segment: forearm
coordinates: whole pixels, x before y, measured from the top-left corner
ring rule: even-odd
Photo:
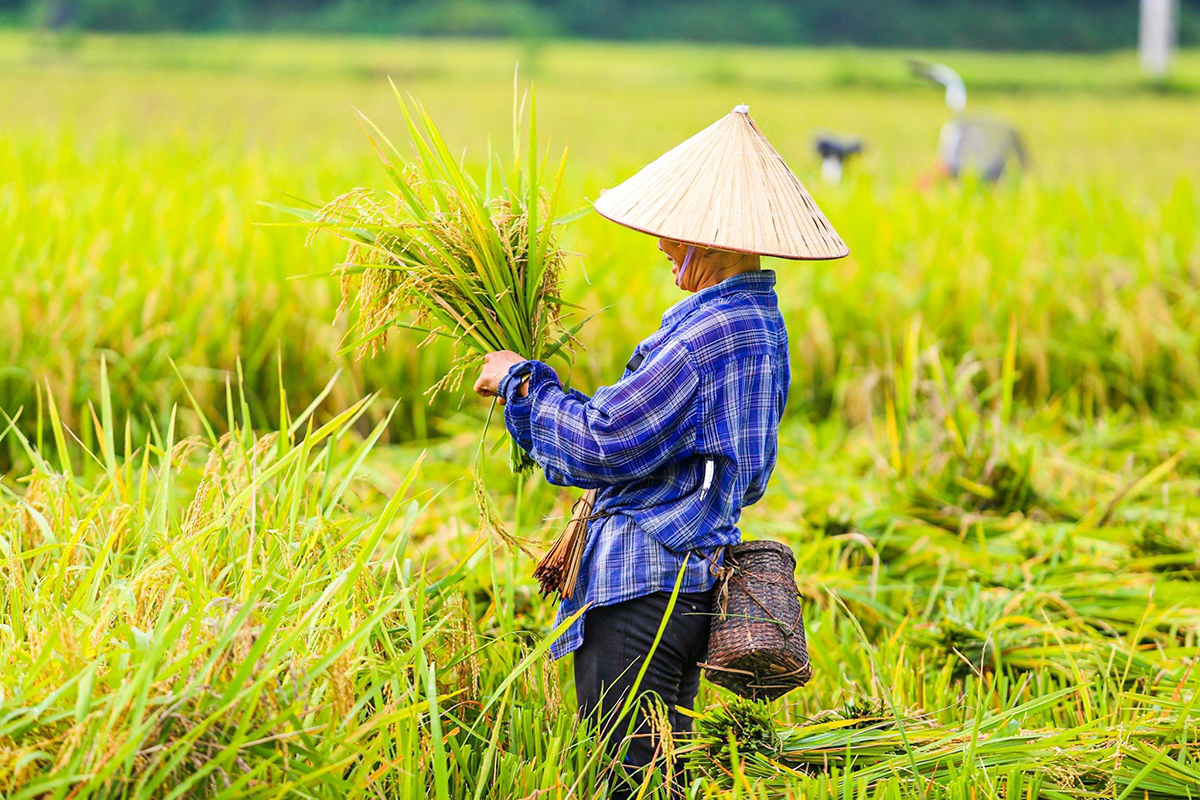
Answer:
[[[586,476],[576,474],[576,470],[550,444],[558,440],[555,430],[547,430],[547,424],[559,415],[555,412],[546,413],[549,408],[563,402],[583,404],[588,401],[587,395],[571,390],[564,390],[555,372],[543,362],[530,360],[513,366],[499,385],[499,395],[505,399],[505,426],[514,439],[545,471],[547,480],[558,485],[571,485],[589,488],[596,484],[590,483],[585,486]]]
[[[562,387],[552,369],[537,361],[514,366],[501,388],[507,403],[505,415],[506,426],[520,444],[543,469],[550,483],[590,488],[627,482],[652,474],[660,465],[693,446],[697,434],[692,401],[696,386],[694,372],[685,357],[677,352],[676,358],[657,364],[658,368],[598,391],[594,399]],[[523,397],[517,392],[523,381],[527,392]]]

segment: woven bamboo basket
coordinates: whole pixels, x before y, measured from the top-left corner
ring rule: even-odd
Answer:
[[[726,550],[724,573],[718,588],[717,614],[712,623],[705,672],[707,679],[750,700],[771,700],[805,684],[811,675],[798,588],[794,576],[796,561],[789,546],[773,541],[753,541],[732,546]]]

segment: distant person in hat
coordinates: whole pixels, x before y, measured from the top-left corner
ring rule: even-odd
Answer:
[[[665,311],[660,328],[636,346],[621,379],[590,396],[562,386],[552,367],[506,350],[488,355],[475,388],[480,395],[502,398],[507,428],[554,484],[598,489],[580,563],[577,590],[559,606],[558,622],[587,609],[550,648],[555,659],[572,652],[579,712],[603,728],[611,754],[618,755],[633,725],[622,762],[631,773],[662,756],[640,702],[630,718],[616,719],[652,650],[653,654],[636,691],[658,696],[676,733],[691,731],[691,719],[675,708],[691,709],[697,693],[714,605],[713,590],[724,547],[741,541],[737,524],[742,508],[761,498],[776,462],[778,430],[790,383],[787,331],[776,300],[774,272],[761,268],[760,256],[802,260],[835,259],[849,251],[802,185],[755,125],[744,105],[740,107],[650,164],[594,203],[607,219],[654,236],[671,264],[676,285],[691,295]],[[627,797],[633,785],[619,775],[612,796]],[[679,588],[673,609],[667,614],[675,586]]]

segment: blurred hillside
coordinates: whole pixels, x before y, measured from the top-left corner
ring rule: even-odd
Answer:
[[[532,38],[559,36],[610,39],[646,39],[783,44],[819,44],[1019,50],[1098,50],[1133,47],[1136,43],[1138,6],[1136,0],[988,0],[984,2],[951,2],[947,0],[799,0],[405,0],[41,0],[0,0],[0,23],[70,30],[145,31],[278,31],[515,37]],[[1200,0],[1181,0],[1181,40],[1184,45],[1200,43]]]

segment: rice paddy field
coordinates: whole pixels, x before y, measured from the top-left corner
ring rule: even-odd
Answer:
[[[743,514],[744,535],[785,540],[796,552],[814,675],[809,685],[766,707],[702,686],[695,737],[662,741],[668,771],[689,770],[689,798],[1200,798],[1200,53],[1183,53],[1170,83],[1145,84],[1133,54],[1086,56],[923,53],[961,69],[972,106],[1020,126],[1033,158],[1027,175],[994,187],[939,181],[931,166],[945,107],[938,92],[906,76],[906,53],[643,45],[223,37],[65,38],[0,33],[0,597],[0,797],[189,797],[603,798],[609,769],[590,731],[576,721],[569,663],[548,660],[554,606],[538,596],[531,569],[568,514],[576,493],[508,474],[498,425],[487,434],[483,475],[494,513],[532,556],[492,535],[480,521],[471,472],[488,406],[465,392],[424,393],[451,365],[448,349],[399,330],[375,359],[337,355],[354,314],[338,316],[340,246],[265,205],[326,200],[355,186],[384,188],[386,177],[353,112],[359,108],[400,143],[405,128],[386,78],[423,102],[470,169],[510,137],[514,68],[536,88],[539,132],[555,152],[570,142],[563,203],[573,209],[743,101],[853,250],[843,263],[774,265],[791,338],[794,380],[777,469],[766,498]],[[589,314],[568,380],[585,391],[611,381],[678,292],[653,241],[587,214],[568,224],[563,296]],[[822,185],[810,141],[817,130],[863,135],[868,149],[839,186]],[[653,776],[641,796],[667,796]]]

